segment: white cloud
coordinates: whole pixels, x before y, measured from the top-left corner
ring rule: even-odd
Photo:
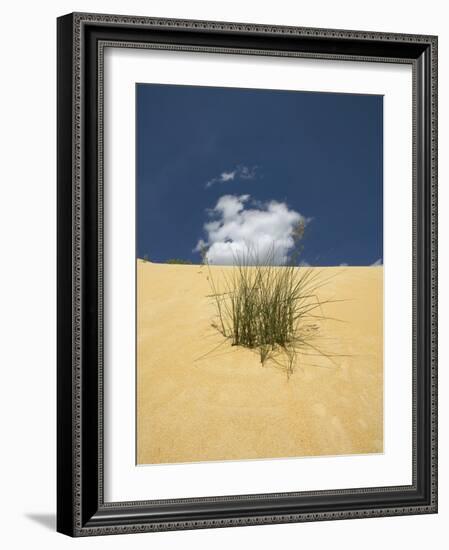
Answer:
[[[373,266],[378,266],[383,265],[383,261],[382,258],[380,258],[375,261],[375,262],[370,265]]]
[[[232,170],[228,171],[224,171],[218,176],[213,178],[206,183],[205,187],[208,188],[217,183],[224,183],[232,181],[236,179],[250,180],[255,178],[256,174],[257,166],[250,167],[243,165],[238,165]]]
[[[257,255],[259,261],[264,262],[273,254],[273,263],[282,265],[287,262],[289,254],[295,246],[295,237],[299,227],[306,224],[309,220],[296,211],[289,209],[286,203],[274,201],[256,205],[253,209],[248,206],[251,204],[250,195],[225,195],[219,198],[215,206],[209,213],[213,219],[203,225],[207,239],[198,241],[195,251],[207,250],[206,258],[211,264],[224,265],[231,265],[245,257]]]
[[[234,171],[228,172],[223,172],[220,176],[220,181],[224,182],[234,180],[236,173],[235,169]]]

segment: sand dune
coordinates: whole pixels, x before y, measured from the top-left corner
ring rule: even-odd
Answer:
[[[137,460],[140,464],[192,462],[201,461],[375,453],[383,452],[383,267],[322,268],[322,276],[329,280],[319,291],[320,299],[344,299],[324,306],[326,316],[341,319],[320,321],[320,330],[325,348],[339,356],[330,360],[321,356],[299,356],[294,373],[289,379],[284,371],[267,362],[263,367],[258,354],[250,350],[230,345],[211,325],[215,310],[211,299],[207,268],[200,266],[156,264],[137,260]],[[226,268],[213,267],[213,277],[219,279]]]

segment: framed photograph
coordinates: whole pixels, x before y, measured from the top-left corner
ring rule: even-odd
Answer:
[[[75,13],[58,18],[58,532],[80,536],[430,513],[437,512],[437,37],[430,36]]]

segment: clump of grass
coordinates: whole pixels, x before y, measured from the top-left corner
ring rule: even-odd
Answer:
[[[319,327],[316,320],[325,319],[322,308],[325,302],[320,300],[316,290],[325,283],[318,270],[290,265],[274,266],[275,250],[273,249],[262,259],[252,251],[234,258],[234,269],[223,271],[223,288],[219,288],[209,268],[209,277],[217,318],[213,325],[218,330],[235,346],[240,346],[258,351],[262,365],[269,360],[285,368],[288,376],[292,375],[299,352],[328,355],[320,351],[317,341]]]
[[[192,265],[192,261],[184,259],[176,258],[172,258],[170,259],[169,259],[164,263],[171,264],[188,265]]]

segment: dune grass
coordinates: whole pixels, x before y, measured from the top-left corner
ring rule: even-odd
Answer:
[[[272,266],[275,255],[273,250],[262,259],[252,252],[236,257],[234,269],[223,271],[223,279],[222,288],[218,286],[209,268],[209,280],[217,316],[213,325],[225,338],[230,339],[233,346],[242,346],[258,352],[262,366],[269,360],[286,370],[288,376],[292,375],[299,353],[320,354],[330,358],[330,355],[321,350],[319,343],[319,321],[327,318],[323,312],[323,304],[330,302],[320,300],[316,291],[326,282],[319,270],[292,265]]]
[[[192,261],[190,260],[183,259],[179,258],[171,258],[165,261],[166,264],[188,265],[192,265]]]

